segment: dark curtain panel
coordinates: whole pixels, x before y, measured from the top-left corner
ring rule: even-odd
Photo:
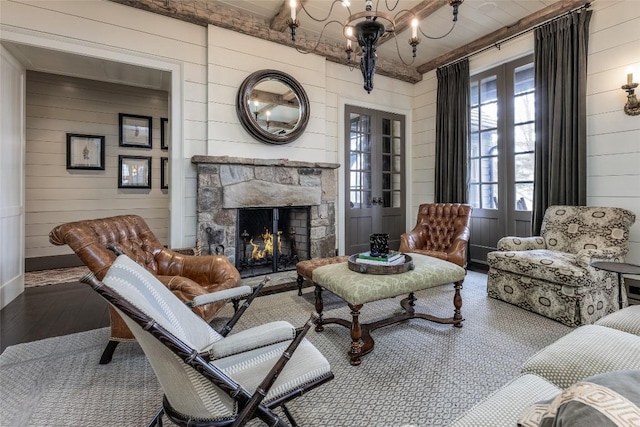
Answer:
[[[535,66],[535,136],[535,162],[532,231],[533,235],[539,235],[543,217],[547,207],[558,204],[575,205],[586,205],[586,98],[588,31],[592,11],[581,10],[573,12],[566,16],[544,25],[535,30],[534,62]]]
[[[468,194],[467,171],[467,153],[469,103],[469,63],[468,58],[454,64],[437,69],[437,81],[436,141],[435,188],[435,203],[466,203]]]

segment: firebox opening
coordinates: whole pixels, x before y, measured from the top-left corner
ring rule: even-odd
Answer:
[[[281,207],[279,208],[254,208],[238,209],[238,219],[236,253],[236,266],[242,277],[249,277],[281,271],[293,270],[298,261],[309,259],[309,207]]]

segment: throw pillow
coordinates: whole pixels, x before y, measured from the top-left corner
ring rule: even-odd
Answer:
[[[587,378],[566,389],[553,399],[534,404],[525,410],[518,421],[518,427],[557,427],[561,426],[600,427],[617,427],[640,426],[640,370],[627,370],[625,371],[613,371]]]

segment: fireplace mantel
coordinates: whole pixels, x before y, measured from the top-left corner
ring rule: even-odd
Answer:
[[[310,207],[310,258],[334,256],[336,246],[336,235],[335,206],[337,202],[337,170],[340,164],[296,161],[285,159],[258,159],[223,156],[193,156],[191,162],[197,165],[198,180],[197,193],[198,237],[202,243],[203,253],[210,253],[209,248],[224,247],[224,253],[235,263],[238,209],[247,208],[306,206]]]

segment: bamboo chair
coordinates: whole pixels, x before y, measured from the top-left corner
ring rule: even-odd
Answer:
[[[332,379],[333,375],[327,360],[304,336],[315,321],[317,315],[311,317],[300,330],[283,321],[272,322],[224,337],[211,328],[209,324],[194,313],[153,275],[125,255],[119,255],[101,282],[91,273],[81,279],[107,300],[122,317],[140,344],[154,371],[164,392],[162,408],[148,426],[161,426],[164,414],[177,425],[202,427],[243,426],[252,418],[258,418],[270,426],[283,427],[289,425],[273,410],[280,407],[291,425],[297,426],[285,403]]]

